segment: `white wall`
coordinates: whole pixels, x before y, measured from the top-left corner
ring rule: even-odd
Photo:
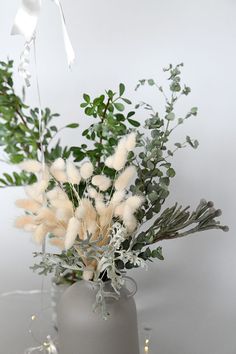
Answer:
[[[177,138],[188,133],[198,138],[201,143],[198,151],[187,150],[178,154],[174,163],[178,173],[172,187],[171,200],[194,206],[203,197],[213,201],[224,211],[222,221],[230,226],[229,234],[213,231],[190,238],[162,243],[166,260],[151,265],[148,272],[133,273],[139,284],[139,292],[136,297],[139,311],[140,324],[145,323],[153,327],[153,354],[234,354],[236,350],[235,332],[236,326],[236,294],[235,183],[236,179],[235,144],[236,118],[235,114],[236,50],[236,2],[232,0],[145,0],[100,0],[78,1],[64,0],[63,3],[70,33],[77,55],[77,61],[71,73],[66,69],[59,18],[56,7],[49,1],[45,1],[40,22],[38,45],[38,63],[43,105],[47,105],[62,114],[62,123],[79,120],[84,127],[82,111],[79,107],[79,101],[83,92],[99,93],[106,88],[116,88],[121,80],[127,84],[129,94],[135,102],[140,96],[132,92],[137,80],[144,77],[162,77],[161,68],[169,63],[185,62],[184,79],[194,90],[189,98],[179,106],[181,111],[197,104],[200,113],[198,118],[188,122],[177,134]],[[42,280],[28,270],[31,261],[31,254],[35,247],[29,240],[29,236],[14,229],[12,225],[17,212],[14,206],[14,200],[23,193],[20,189],[0,190],[0,221],[1,227],[0,250],[0,291],[19,289],[39,288]],[[15,0],[8,1],[0,0],[0,60],[8,56],[17,60],[23,43],[21,38],[10,38],[9,32],[19,1]],[[19,349],[28,342],[23,339],[25,331],[26,313],[33,300],[26,304],[16,323],[22,324],[21,328],[8,324],[14,313],[9,314],[6,305],[0,301],[1,327],[6,329],[0,335],[2,346],[1,353],[18,354],[16,341],[12,342],[12,333],[18,332]],[[63,140],[80,144],[81,138],[74,132],[66,133]],[[35,85],[28,92],[28,99],[32,105],[37,104]],[[146,99],[154,100],[154,91],[145,90]],[[16,317],[20,313],[16,306]],[[7,345],[11,344],[11,349],[7,349]]]

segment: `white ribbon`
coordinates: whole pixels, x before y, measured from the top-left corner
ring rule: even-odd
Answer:
[[[25,37],[25,42],[24,49],[22,53],[19,68],[19,72],[23,77],[25,81],[27,86],[30,86],[30,74],[28,68],[30,61],[30,50],[35,37],[37,27],[42,5],[42,0],[22,0],[22,3],[16,15],[12,29],[11,34],[14,35],[21,35]],[[60,0],[52,0],[58,7],[62,24],[63,36],[66,54],[69,67],[71,67],[75,59],[75,53],[71,43],[70,37],[69,37],[66,25],[65,18]]]
[[[14,35],[22,35],[25,37],[26,41],[30,41],[32,38],[36,30],[40,13],[41,9],[42,1],[40,0],[22,0],[22,4],[17,13],[15,19],[12,29],[11,34]]]
[[[60,2],[60,0],[51,0],[58,6],[59,10],[62,24],[63,35],[64,43],[67,56],[67,59],[69,68],[71,68],[72,64],[74,63],[75,57],[75,53],[70,40],[67,29],[66,24],[65,18],[62,6]]]

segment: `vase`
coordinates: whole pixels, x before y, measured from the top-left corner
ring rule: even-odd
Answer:
[[[135,294],[137,289],[136,284],[130,277],[129,280],[134,286],[134,291],[129,291],[127,285],[122,286],[119,298],[109,297],[105,299],[108,318],[104,319],[100,313],[94,311],[94,305],[99,288],[98,284],[94,282],[82,280],[74,284],[67,289],[62,296],[59,304],[58,313],[58,338],[60,354],[139,354],[139,344],[136,306],[133,295]],[[106,282],[104,288],[107,293],[115,294],[110,282]]]

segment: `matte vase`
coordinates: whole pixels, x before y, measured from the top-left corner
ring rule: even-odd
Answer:
[[[136,306],[133,296],[137,289],[136,284],[131,278],[126,278],[134,283],[136,289],[132,292],[128,290],[127,286],[123,286],[119,299],[106,298],[106,305],[109,315],[107,320],[104,320],[101,314],[93,311],[93,306],[96,300],[96,295],[99,289],[99,284],[88,281],[80,281],[74,284],[65,291],[61,298],[58,309],[58,314],[59,346],[60,354],[139,354],[139,344]],[[110,282],[106,282],[104,290],[107,292],[114,292]]]

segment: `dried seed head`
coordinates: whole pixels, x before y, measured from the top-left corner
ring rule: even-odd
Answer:
[[[93,166],[91,162],[86,162],[81,166],[80,171],[81,177],[86,180],[87,179],[89,179],[92,175],[94,170]]]

